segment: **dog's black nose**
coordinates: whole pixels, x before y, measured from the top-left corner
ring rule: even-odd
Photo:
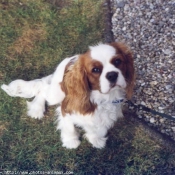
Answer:
[[[106,78],[112,83],[116,82],[118,75],[118,73],[113,71],[112,72],[108,72],[106,75]]]

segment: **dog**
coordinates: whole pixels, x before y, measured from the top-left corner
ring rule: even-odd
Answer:
[[[61,131],[61,138],[63,147],[70,149],[76,148],[80,145],[79,134],[75,126],[80,127],[85,131],[84,137],[91,143],[93,147],[101,149],[105,147],[107,138],[107,132],[114,124],[117,119],[122,117],[122,106],[125,99],[130,99],[133,92],[135,76],[133,55],[130,49],[125,44],[117,42],[111,43],[100,43],[94,46],[90,46],[88,51],[83,54],[64,59],[57,67],[54,73],[48,76],[30,81],[18,80],[13,81],[8,85],[3,84],[1,87],[7,94],[13,97],[17,97],[30,98],[35,97],[32,102],[27,102],[28,111],[27,114],[34,118],[40,119],[44,116],[45,108],[45,101],[50,105],[60,104],[56,110],[57,120],[56,119],[57,129]]]

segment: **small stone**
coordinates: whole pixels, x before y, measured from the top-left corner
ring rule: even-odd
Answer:
[[[151,23],[155,23],[155,19],[151,19],[150,21]]]
[[[129,109],[133,110],[134,108],[135,107],[129,106]]]
[[[134,0],[135,5],[136,4],[140,3],[140,0]]]
[[[140,56],[141,55],[137,54],[137,58],[140,58]]]
[[[123,27],[122,30],[125,31],[126,31],[126,27]]]
[[[124,7],[124,11],[128,12],[129,8],[129,5],[127,3]]]
[[[161,120],[160,118],[160,123],[162,123],[166,120],[162,118]]]
[[[158,25],[160,26],[158,27],[163,27],[165,25],[164,22],[160,21]]]
[[[150,4],[150,9],[154,10],[152,9],[154,9],[154,5],[152,4]]]
[[[172,77],[171,73],[170,75],[169,73],[168,78],[171,79]]]
[[[146,104],[143,100],[141,103],[141,105],[146,106]]]
[[[165,11],[169,11],[169,8],[166,8]]]
[[[175,127],[171,127],[173,131],[174,133],[175,131]]]
[[[173,103],[174,102],[173,98],[169,97],[171,98],[168,98],[169,103]]]
[[[165,130],[163,129],[160,131],[163,133],[165,133]]]
[[[148,119],[151,117],[147,115],[145,117]]]
[[[165,108],[163,107],[158,107],[159,110],[163,110]]]
[[[165,53],[163,54],[170,55],[171,54],[171,50],[170,49],[166,49],[162,51]]]
[[[166,85],[165,87],[167,90],[172,89],[172,85]]]
[[[155,119],[153,118],[151,118],[150,121],[150,123],[155,123]]]
[[[142,118],[142,116],[140,115],[138,115],[138,118]]]
[[[120,3],[119,1],[117,5],[118,7],[119,8],[124,8],[125,4],[125,2],[124,1],[120,1]]]
[[[151,80],[150,85],[153,86],[157,85],[158,82],[156,81],[152,81]]]

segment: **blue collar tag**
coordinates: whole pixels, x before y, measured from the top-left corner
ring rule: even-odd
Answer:
[[[123,99],[119,99],[121,100],[115,100],[111,102],[114,104],[118,104],[123,102],[125,100]]]

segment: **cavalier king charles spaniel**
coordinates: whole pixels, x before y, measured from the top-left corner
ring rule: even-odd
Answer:
[[[32,102],[27,102],[28,111],[28,115],[34,118],[38,118],[39,119],[43,117],[45,110],[45,101],[50,105],[59,104],[57,110],[57,127],[61,132],[61,139],[64,147],[71,149],[72,148],[76,148],[80,145],[79,134],[75,126],[80,127],[85,131],[84,137],[96,148],[104,148],[107,140],[107,132],[114,124],[117,119],[123,116],[122,111],[122,105],[126,97],[127,99],[131,98],[134,85],[135,76],[134,75],[133,56],[129,48],[125,44],[115,42],[108,44],[103,44],[101,43],[97,45],[89,47],[89,50],[85,53],[64,59],[58,66],[54,73],[46,77],[30,81],[16,80],[7,85],[4,84],[0,87],[9,95],[15,97],[31,98],[35,97]]]

